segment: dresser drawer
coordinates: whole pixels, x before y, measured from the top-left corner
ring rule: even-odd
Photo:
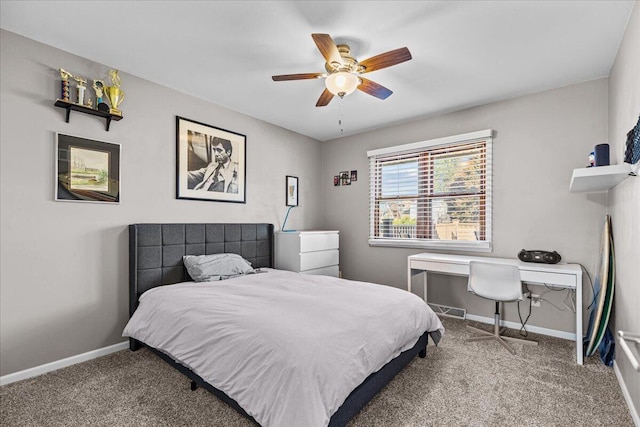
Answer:
[[[300,271],[304,272],[305,271],[339,264],[339,250],[335,249],[333,250],[320,251],[303,253],[300,254]]]
[[[339,249],[339,237],[338,233],[300,233],[300,253],[319,251],[331,249]]]

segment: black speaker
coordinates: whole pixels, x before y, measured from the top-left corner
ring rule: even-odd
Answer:
[[[528,262],[541,263],[554,264],[558,263],[561,259],[560,254],[555,251],[549,252],[550,251],[534,250],[527,250],[523,249],[518,253],[518,257],[521,261]]]

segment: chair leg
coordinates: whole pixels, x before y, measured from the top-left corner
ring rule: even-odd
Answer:
[[[494,315],[494,323],[492,332],[486,331],[466,324],[467,329],[470,329],[483,335],[479,336],[474,336],[466,339],[466,342],[493,340],[497,341],[512,354],[515,355],[516,353],[515,349],[508,343],[508,341],[537,346],[539,342],[503,336],[503,333],[508,329],[505,327],[500,328],[500,323],[499,302],[495,301],[495,305],[496,309]]]
[[[467,329],[470,329],[478,333],[486,334],[487,335],[494,336],[494,333],[492,332],[487,331],[477,328],[467,325]]]
[[[497,337],[496,337],[498,342],[506,348],[511,354],[515,355],[516,353],[515,349],[510,346],[507,342],[502,339],[503,338],[499,336]]]
[[[491,340],[496,339],[496,336],[492,334],[490,335],[483,336],[479,336],[471,337],[466,339],[466,342],[478,341],[487,340]]]

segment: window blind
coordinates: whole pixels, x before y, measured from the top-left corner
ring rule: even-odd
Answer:
[[[446,143],[439,140],[386,148],[369,152],[370,194],[370,244],[387,246],[457,248],[473,250],[491,250],[491,130],[482,132],[446,138]]]

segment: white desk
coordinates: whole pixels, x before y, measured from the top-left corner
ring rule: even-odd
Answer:
[[[519,266],[521,278],[523,282],[575,289],[576,295],[576,359],[578,364],[583,364],[583,359],[582,282],[582,270],[579,264],[550,264],[526,263],[517,259],[440,254],[434,253],[422,253],[408,257],[407,288],[411,293],[412,283],[412,270],[423,272],[424,298],[427,302],[427,272],[455,275],[469,276],[469,261],[495,262]]]

